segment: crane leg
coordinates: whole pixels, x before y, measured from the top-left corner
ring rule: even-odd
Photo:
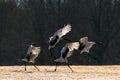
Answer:
[[[56,66],[54,70],[55,72],[57,69],[58,61],[57,63],[56,61]]]
[[[37,70],[39,71],[39,70],[34,63],[32,63]]]
[[[72,72],[73,72],[73,71],[69,64],[67,63],[66,63],[68,67],[69,67]]]
[[[26,70],[26,61],[25,63],[25,72]]]

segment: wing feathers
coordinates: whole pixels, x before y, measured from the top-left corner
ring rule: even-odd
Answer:
[[[57,31],[54,35],[58,35],[60,38],[65,35],[69,32],[70,32],[72,28],[71,29],[72,26],[68,24],[68,25],[65,26]]]
[[[76,50],[78,49],[80,44],[78,43],[80,42],[71,42],[73,43],[68,43],[68,48],[71,50],[77,49]]]
[[[88,43],[88,37],[83,37],[81,38],[80,39],[80,43],[84,44],[84,45]]]
[[[93,41],[89,42],[88,42],[85,47],[80,53],[81,55],[84,51],[85,52],[89,53],[90,50],[95,43],[96,42],[91,42]]]

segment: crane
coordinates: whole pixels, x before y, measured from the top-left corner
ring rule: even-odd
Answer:
[[[39,71],[40,70],[36,67],[35,62],[35,60],[38,56],[40,52],[41,48],[40,50],[40,47],[36,47],[36,44],[34,43],[32,43],[29,47],[25,58],[20,60],[24,62],[25,62],[25,72],[26,70],[26,63],[29,62],[27,63],[32,63],[37,70]]]
[[[69,24],[67,24],[67,25],[62,28],[61,28],[54,33],[53,36],[50,37],[48,43],[48,47],[49,45],[48,50],[50,51],[51,55],[51,57],[52,55],[55,60],[55,57],[52,52],[51,50],[55,47],[57,43],[59,43],[60,40],[65,38],[62,38],[63,36],[70,32],[72,28],[70,27],[73,27]],[[67,39],[66,39],[64,40],[69,40]]]
[[[54,71],[58,70],[57,69],[57,67],[58,63],[62,63],[65,62],[72,72],[73,72],[72,68],[69,66],[67,58],[71,56],[72,55],[74,50],[77,50],[79,47],[79,42],[72,42],[65,44],[66,45],[62,48],[61,52],[61,54],[60,58],[55,59],[54,61],[56,62],[56,66]]]
[[[79,45],[80,54],[85,53],[83,52],[89,53],[90,51],[90,50],[94,44],[98,44],[103,45],[103,43],[99,41],[96,42],[92,41],[88,41],[88,37],[82,37],[82,39],[81,37],[79,41],[80,47]],[[94,59],[95,60],[97,59],[89,54],[88,55],[88,56]]]

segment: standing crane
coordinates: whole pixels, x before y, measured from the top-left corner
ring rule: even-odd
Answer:
[[[71,31],[72,27],[71,29],[72,26],[68,24],[67,25],[60,29],[56,31],[53,35],[53,36],[50,37],[48,43],[49,47],[48,48],[51,54],[51,57],[52,55],[55,60],[55,56],[53,55],[51,50],[55,47],[57,43],[59,43],[60,40],[63,39],[62,37]],[[64,39],[67,40],[69,39]]]
[[[37,44],[33,43],[29,46],[26,57],[23,59],[20,60],[24,62],[25,62],[25,72],[26,70],[26,63],[29,62],[27,63],[32,63],[37,70],[39,71],[40,70],[36,67],[35,62],[35,60],[38,56],[40,52],[40,47],[36,47],[36,45]]]
[[[73,72],[72,68],[69,66],[67,58],[71,56],[73,53],[73,51],[78,49],[79,47],[79,42],[71,42],[69,43],[68,43],[63,47],[61,51],[61,55],[60,58],[58,58],[54,60],[56,63],[56,67],[54,71],[58,70],[57,69],[57,67],[58,63],[62,63],[65,62],[68,66],[72,72]]]

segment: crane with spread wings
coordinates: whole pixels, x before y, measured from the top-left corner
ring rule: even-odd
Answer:
[[[71,70],[73,72],[72,68],[69,66],[67,58],[71,56],[73,53],[73,51],[78,49],[79,47],[79,42],[71,42],[69,43],[68,43],[63,47],[61,51],[61,55],[60,58],[55,59],[54,61],[56,62],[56,66],[55,70],[56,72],[58,63],[62,63],[65,62]]]
[[[64,39],[63,36],[70,32],[72,28],[71,29],[72,26],[68,24],[67,25],[60,29],[56,31],[53,35],[53,36],[50,37],[48,43],[48,48],[50,51],[51,55],[55,60],[55,57],[52,52],[51,50],[55,47],[57,43],[60,43],[58,42],[62,39]],[[68,40],[68,41],[70,40],[66,39],[64,40]]]
[[[39,71],[40,70],[36,67],[35,63],[35,60],[38,56],[41,50],[40,47],[36,47],[36,43],[35,45],[34,43],[30,45],[27,52],[26,56],[23,60],[22,58],[21,61],[25,62],[25,72],[26,70],[26,65],[27,61],[28,63],[32,63],[37,70]]]

